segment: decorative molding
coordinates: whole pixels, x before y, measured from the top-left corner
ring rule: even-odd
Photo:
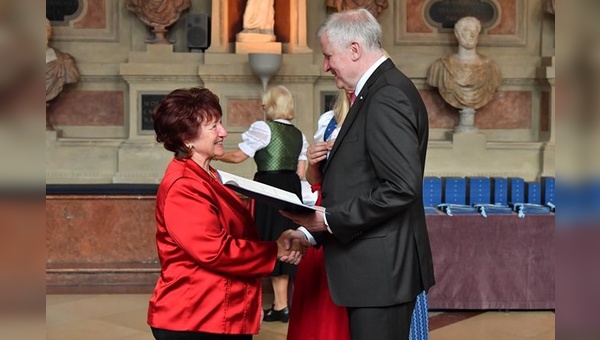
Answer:
[[[502,142],[488,141],[484,144],[487,150],[510,150],[541,151],[545,143],[543,142]],[[430,140],[428,144],[428,149],[432,150],[437,149],[452,149],[453,145],[452,141],[436,140]]]
[[[517,86],[521,87],[524,86],[535,87],[539,85],[540,79],[530,78],[503,78],[500,87],[501,90],[503,87],[512,86]],[[426,78],[411,78],[411,79],[417,88],[424,89],[434,89],[428,85]],[[546,79],[541,79],[544,81]]]
[[[541,151],[544,144],[543,142],[494,142],[488,141],[486,144],[486,148],[489,150],[514,150]]]
[[[200,80],[208,82],[238,83],[253,83],[257,81],[256,75],[200,75]],[[315,76],[307,76],[282,75],[278,76],[274,76],[269,83],[277,83],[288,84],[292,83],[297,84],[314,84],[321,77]]]
[[[83,9],[76,18],[74,18],[68,22],[68,25],[53,25],[52,30],[52,41],[94,42],[119,42],[119,24],[121,17],[119,7],[120,1],[110,0],[104,0],[106,24],[105,28],[76,28],[77,22],[85,16],[89,7],[89,0],[83,0]]]
[[[114,174],[113,179],[113,183],[139,183],[158,184],[161,180],[164,173],[164,168],[159,171],[155,172],[143,172],[139,171],[135,172],[127,171],[128,172],[120,171]]]
[[[453,31],[445,33],[437,31],[437,28],[428,23],[424,11],[433,0],[399,0],[394,2],[393,15],[393,19],[395,30],[394,45],[418,45],[422,46],[441,45],[455,45],[456,41]],[[513,0],[515,3],[515,16],[514,20],[515,30],[514,34],[481,34],[479,40],[478,46],[511,47],[516,47],[525,46],[527,42],[527,34],[528,0]],[[408,32],[408,19],[413,20],[422,20],[421,25],[430,29],[430,32]],[[419,5],[422,9],[419,17],[409,17],[410,11],[408,7],[410,1],[412,10]],[[503,11],[502,3],[507,1],[497,0],[491,0],[499,10],[499,21],[502,21]],[[492,27],[486,31],[490,31],[495,28]]]
[[[92,83],[110,83],[112,84],[124,82],[124,79],[119,75],[82,75],[81,74],[79,82]]]
[[[533,78],[503,78],[501,85],[501,87],[510,86],[532,86],[534,87],[538,85],[538,80]]]
[[[93,183],[111,183],[111,180],[115,173],[111,171],[90,171],[68,170],[46,170],[46,183],[55,183],[52,179],[65,179],[69,180],[69,183],[88,183],[87,180],[93,180]],[[100,181],[103,179],[107,180],[109,181]]]
[[[67,147],[91,147],[96,148],[100,147],[111,148],[119,148],[121,144],[126,140],[122,139],[113,139],[109,140],[99,139],[80,139],[70,138],[68,139],[58,138],[55,143],[56,146]]]
[[[126,82],[130,84],[147,84],[149,83],[153,84],[160,83],[191,83],[198,84],[201,79],[197,76],[168,75],[121,75]]]

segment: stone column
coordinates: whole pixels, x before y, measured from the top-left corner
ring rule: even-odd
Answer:
[[[556,125],[555,116],[555,98],[556,94],[555,79],[555,56],[545,57],[542,60],[542,66],[538,71],[539,77],[547,82],[550,87],[549,98],[549,132],[550,134],[548,140],[544,144],[542,148],[542,171],[541,176],[555,176],[555,137],[556,133],[555,129]]]
[[[211,29],[211,45],[206,52],[209,53],[230,53],[231,51],[230,43],[228,42],[229,24],[228,16],[229,6],[228,0],[212,0]]]
[[[307,44],[306,0],[290,0],[290,5],[289,22],[291,23],[290,30],[290,41],[288,45],[284,47],[284,53],[293,54],[299,54],[308,53],[312,54],[313,51],[307,46]]]

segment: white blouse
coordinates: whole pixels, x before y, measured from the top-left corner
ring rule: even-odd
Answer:
[[[318,121],[317,130],[314,135],[314,142],[320,142],[324,141],[324,135],[326,128],[331,120],[334,116],[333,110],[329,110],[320,116]],[[336,128],[332,132],[328,140],[331,140],[336,138],[341,128],[341,124],[337,124]]]
[[[255,153],[259,150],[264,148],[269,145],[271,138],[271,130],[265,121],[260,120],[252,123],[248,130],[242,134],[242,142],[238,144],[240,150],[250,157],[254,157]],[[308,143],[303,132],[302,134],[303,144],[298,160],[300,161],[307,160],[306,153],[308,147]],[[289,120],[281,119],[276,119],[274,121],[290,125],[293,125]]]

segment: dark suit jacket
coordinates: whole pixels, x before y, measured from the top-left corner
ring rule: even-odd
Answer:
[[[433,267],[422,198],[422,186],[428,137],[428,120],[426,108],[414,84],[388,59],[376,69],[363,87],[342,126],[323,171],[322,186],[322,205],[326,207],[328,223],[333,234],[322,233],[316,238],[323,242],[328,280],[332,297],[336,304],[351,307],[370,307],[394,305],[413,300],[421,291],[429,289],[434,283]]]

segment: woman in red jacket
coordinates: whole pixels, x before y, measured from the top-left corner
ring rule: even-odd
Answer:
[[[206,89],[192,88],[175,90],[166,96],[155,108],[152,115],[157,140],[168,150],[174,152],[175,156],[168,166],[157,192],[156,213],[157,228],[156,239],[161,273],[149,303],[148,322],[156,339],[250,339],[258,333],[261,320],[261,279],[272,272],[277,259],[297,264],[307,243],[302,232],[290,230],[283,233],[277,241],[259,241],[252,216],[237,195],[221,184],[217,173],[210,165],[211,159],[224,153],[223,140],[228,134],[221,123],[222,113],[218,97]]]

